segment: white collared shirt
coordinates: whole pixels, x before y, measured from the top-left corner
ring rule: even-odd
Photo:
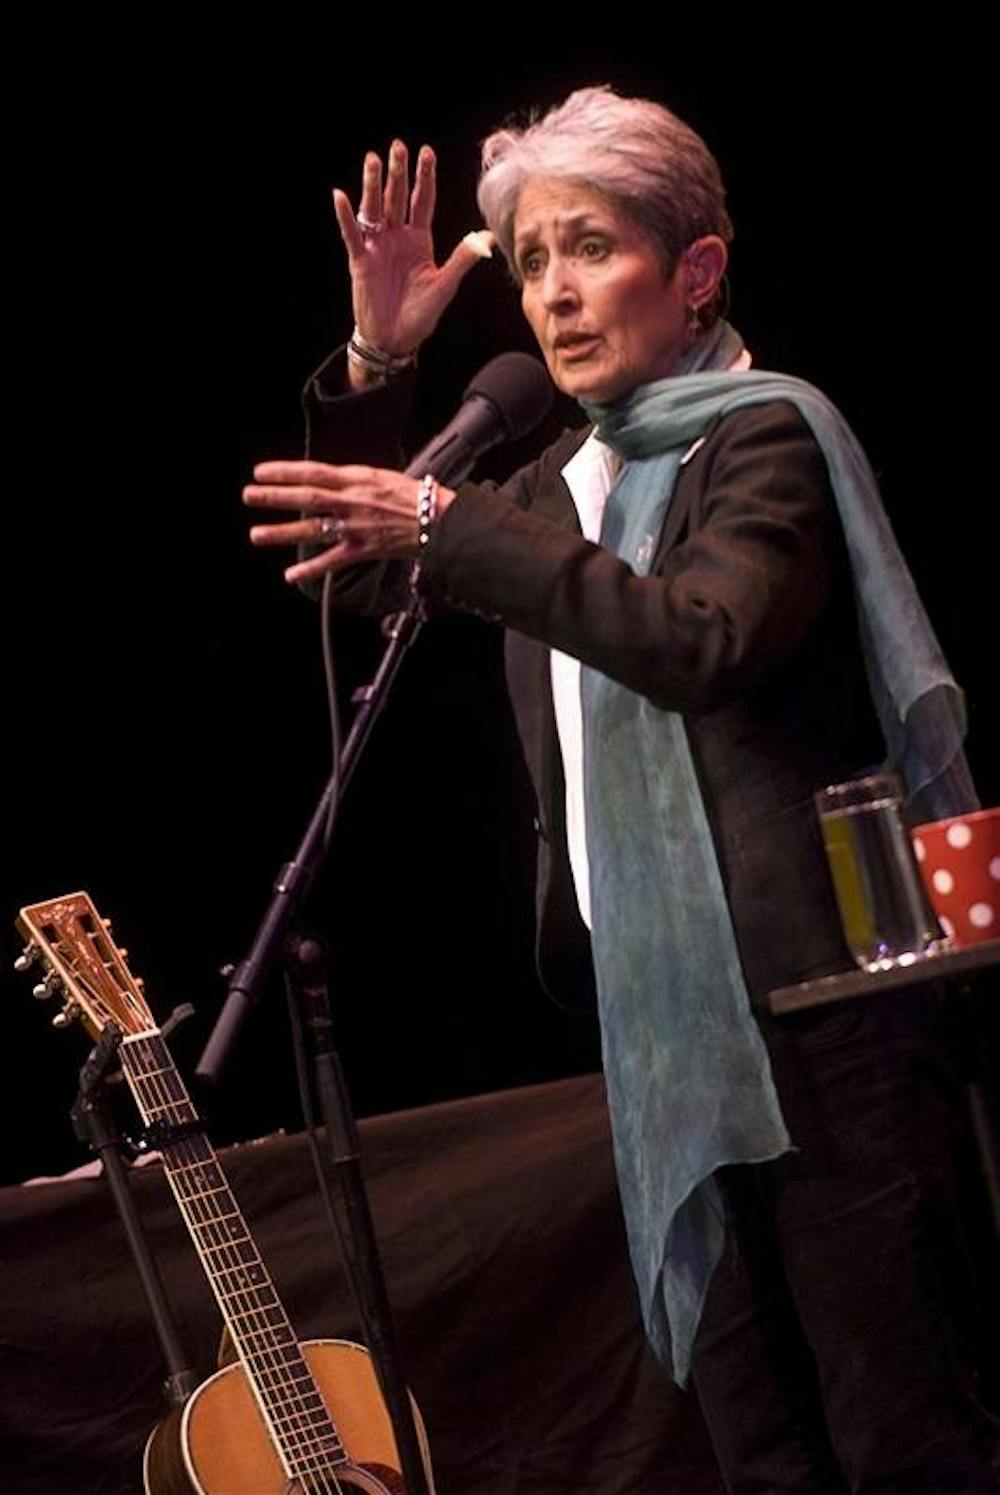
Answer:
[[[589,878],[584,811],[582,708],[580,692],[580,661],[553,648],[550,658],[552,696],[566,789],[566,826],[568,851],[581,917],[589,929],[591,925]],[[572,496],[584,538],[596,544],[599,540],[606,500],[622,465],[621,459],[592,433],[566,464],[561,474]],[[734,373],[751,367],[751,356],[745,349],[729,368]],[[703,436],[690,446],[680,461],[683,466],[704,442]]]

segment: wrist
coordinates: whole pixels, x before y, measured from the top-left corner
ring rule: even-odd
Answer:
[[[347,365],[347,384],[351,391],[360,392],[377,388],[384,386],[389,380],[385,373],[353,359],[348,354]]]
[[[448,508],[455,499],[457,495],[455,490],[438,485],[437,495],[436,518],[439,521]]]
[[[385,383],[396,374],[416,363],[416,349],[401,355],[391,353],[366,338],[356,324],[347,345],[349,378],[353,389],[362,389]]]

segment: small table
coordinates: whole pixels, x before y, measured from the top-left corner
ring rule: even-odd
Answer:
[[[778,988],[769,993],[768,1003],[771,1013],[778,1015],[848,999],[878,995],[883,992],[938,980],[951,980],[958,977],[970,977],[988,968],[1000,966],[1000,938],[960,948],[948,949],[916,958],[912,963],[872,973],[857,969],[822,977],[796,985]]]
[[[770,1012],[779,1016],[844,1000],[876,997],[884,993],[939,981],[970,988],[976,976],[1000,966],[1000,938],[922,956],[907,964],[872,973],[855,969],[772,990],[767,998]],[[980,1155],[994,1230],[1000,1243],[1000,1138],[985,1070],[971,1046],[966,1059],[968,1070],[964,1082],[971,1125]]]

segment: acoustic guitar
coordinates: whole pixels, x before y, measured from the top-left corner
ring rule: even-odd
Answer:
[[[78,1019],[95,1039],[113,1022],[122,1034],[119,1050],[123,1071],[146,1127],[157,1140],[167,1178],[207,1276],[238,1358],[205,1382],[154,1430],[144,1452],[144,1478],[146,1495],[313,1495],[317,1492],[362,1491],[370,1495],[405,1495],[396,1443],[367,1350],[337,1338],[299,1342],[143,995],[141,980],[133,974],[87,894],[80,892],[23,908],[16,924],[28,943],[18,968],[41,961],[46,973],[35,994],[63,998],[58,1027]],[[427,1442],[419,1411],[412,1406],[429,1491],[433,1489]]]

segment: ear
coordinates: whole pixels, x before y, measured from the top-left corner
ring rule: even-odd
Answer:
[[[682,261],[685,279],[686,302],[694,311],[711,302],[715,296],[724,275],[728,261],[728,251],[724,240],[716,235],[708,235],[694,241],[686,250]]]

